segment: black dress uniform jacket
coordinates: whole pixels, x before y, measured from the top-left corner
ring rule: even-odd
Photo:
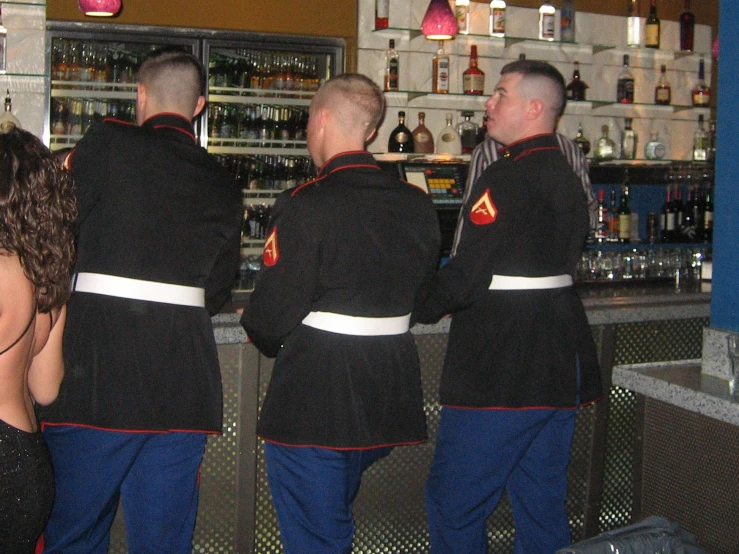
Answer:
[[[440,236],[437,217],[430,198],[419,189],[383,172],[368,152],[350,152],[334,157],[325,163],[315,181],[284,193],[276,201],[269,233],[277,242],[267,241],[264,264],[242,320],[250,340],[267,356],[277,356],[269,388],[261,412],[257,433],[266,440],[291,445],[311,445],[332,448],[358,448],[419,442],[426,438],[418,356],[412,333],[382,336],[356,336],[320,330],[300,323],[312,310],[364,317],[394,317],[411,313],[420,285],[430,280],[438,263]]]
[[[581,185],[561,151],[554,135],[542,135],[501,148],[499,160],[489,166],[474,184],[468,202],[463,208],[464,224],[456,254],[440,271],[429,290],[426,300],[416,314],[419,321],[432,322],[452,312],[449,341],[440,390],[442,404],[455,407],[504,408],[535,407],[568,408],[594,401],[601,396],[600,375],[592,336],[581,301],[573,286],[540,290],[488,290],[493,275],[539,277],[574,274],[588,231],[587,201]]]
[[[91,129],[76,146],[70,161],[78,192],[80,219],[76,272],[90,272],[165,283],[205,288],[207,309],[81,292],[72,293],[64,336],[65,375],[57,401],[41,413],[46,422],[88,425],[108,429],[157,430],[185,430],[221,432],[222,392],[216,348],[210,317],[228,300],[238,265],[240,224],[242,213],[237,185],[195,141],[191,123],[175,114],[158,114],[139,127],[109,119]]]

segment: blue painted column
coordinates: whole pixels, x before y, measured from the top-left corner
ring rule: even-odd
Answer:
[[[711,309],[711,328],[739,333],[739,39],[739,2],[735,0],[721,0],[719,7],[719,41],[717,127],[717,149],[714,198],[715,211],[713,247],[713,271]]]

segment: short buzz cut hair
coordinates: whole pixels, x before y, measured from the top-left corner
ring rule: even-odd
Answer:
[[[366,139],[375,129],[383,117],[385,109],[385,103],[384,94],[377,84],[364,75],[352,73],[346,73],[335,76],[327,81],[316,94],[314,101],[318,107],[328,106],[339,109],[343,106],[347,106],[360,117],[354,119],[354,123],[362,127]]]
[[[552,65],[544,61],[523,59],[514,61],[507,64],[502,68],[500,74],[503,75],[512,73],[521,74],[524,78],[529,77],[539,77],[547,79],[554,85],[557,92],[557,97],[553,99],[553,107],[558,117],[563,114],[566,104],[566,87],[564,78],[560,72]]]
[[[167,104],[180,104],[185,103],[194,107],[197,103],[198,98],[204,94],[205,86],[205,70],[199,59],[191,53],[177,46],[168,46],[151,51],[139,68],[136,80],[146,85],[151,93],[155,95],[160,102]]]

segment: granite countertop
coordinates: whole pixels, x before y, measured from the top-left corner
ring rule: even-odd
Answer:
[[[661,401],[731,424],[739,426],[739,398],[730,396],[728,381],[702,372],[701,359],[672,362],[665,362],[616,366],[613,370],[612,380],[613,384]]]

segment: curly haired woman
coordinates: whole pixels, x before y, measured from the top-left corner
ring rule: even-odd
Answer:
[[[32,553],[48,517],[53,503],[54,485],[51,462],[35,416],[34,403],[47,404],[55,400],[64,371],[62,356],[62,336],[65,319],[65,303],[69,296],[70,273],[74,257],[73,234],[77,211],[71,179],[61,167],[52,153],[33,135],[19,128],[0,135],[0,553]]]

